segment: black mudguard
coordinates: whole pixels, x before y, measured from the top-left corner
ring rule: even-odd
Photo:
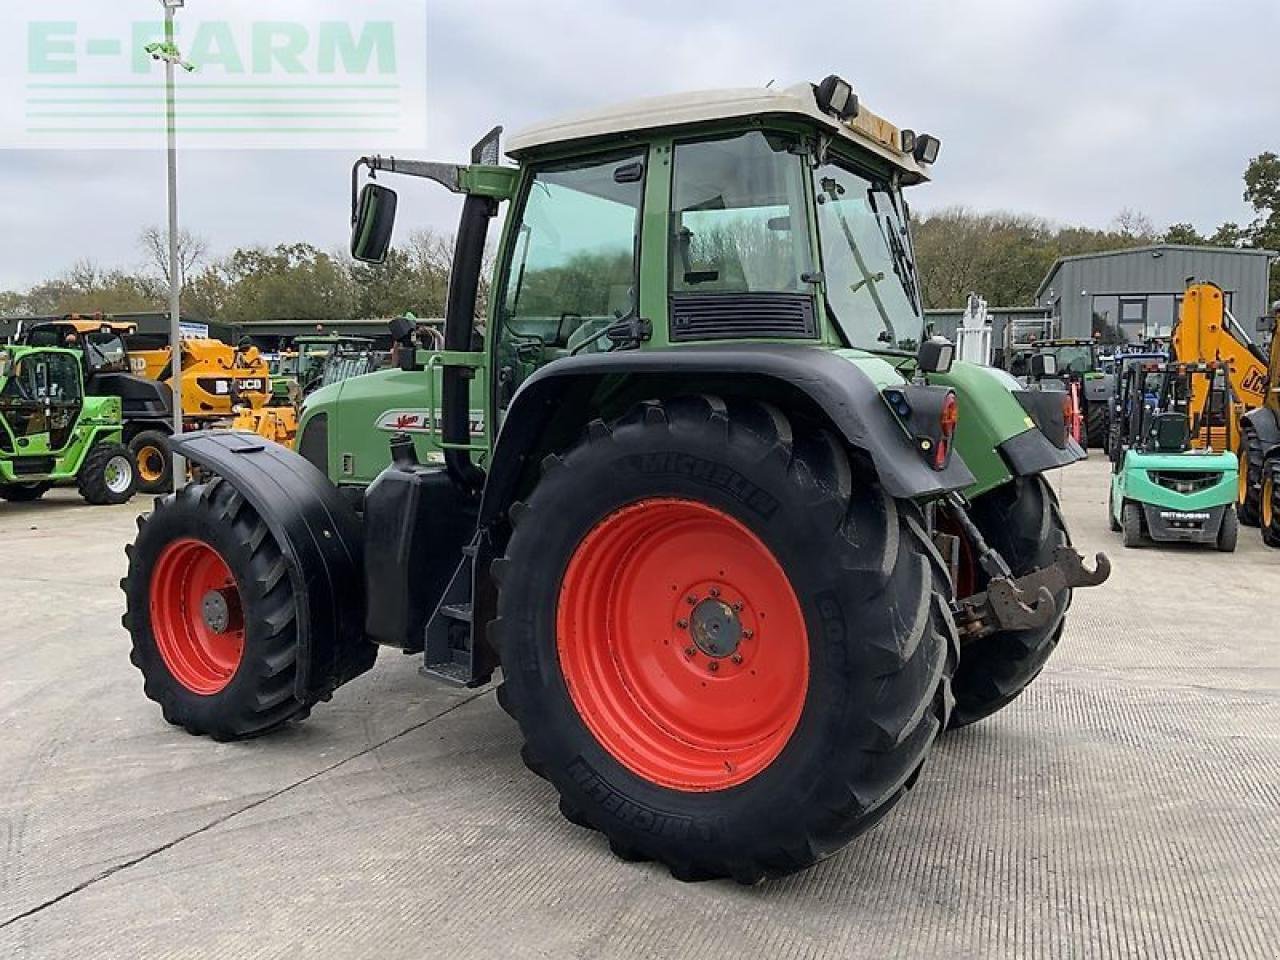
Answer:
[[[354,510],[321,472],[293,451],[249,433],[217,430],[184,435],[173,442],[176,452],[194,464],[216,474],[232,485],[258,513],[276,540],[287,563],[297,601],[299,649],[296,693],[300,699],[312,701],[326,697],[337,687],[373,667],[377,646],[363,637],[364,614],[361,523]]]
[[[902,425],[887,406],[876,384],[858,367],[825,349],[803,345],[773,344],[697,345],[654,352],[634,351],[586,355],[558,360],[539,369],[523,384],[510,405],[491,461],[481,512],[483,526],[497,520],[512,498],[529,457],[556,415],[571,386],[614,376],[664,377],[695,385],[700,378],[727,377],[772,381],[797,390],[822,410],[848,443],[870,455],[884,489],[893,496],[902,499],[931,496],[965,488],[974,482],[974,475],[957,455],[944,470],[935,471],[926,463]]]

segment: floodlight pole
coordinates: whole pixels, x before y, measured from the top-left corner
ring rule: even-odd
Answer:
[[[181,283],[178,230],[176,99],[175,79],[176,58],[170,56],[165,58],[167,133],[167,164],[170,340],[173,407],[173,436],[180,437],[183,431],[183,393],[181,339]],[[184,5],[185,0],[160,0],[165,10],[165,42],[171,51],[175,46],[175,12]],[[186,471],[184,459],[175,453],[173,457],[173,482],[175,491],[185,485]]]

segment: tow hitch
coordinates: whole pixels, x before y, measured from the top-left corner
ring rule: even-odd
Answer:
[[[1047,625],[1057,613],[1055,596],[1066,588],[1099,586],[1109,578],[1111,566],[1106,554],[1096,553],[1094,570],[1088,570],[1081,554],[1065,544],[1056,549],[1053,562],[1047,566],[1015,578],[1003,557],[988,545],[968,515],[965,502],[959,494],[952,494],[948,501],[954,516],[972,545],[979,565],[990,578],[985,592],[960,599],[954,605],[955,618],[961,634],[968,639],[980,638],[1002,630],[1028,630]]]

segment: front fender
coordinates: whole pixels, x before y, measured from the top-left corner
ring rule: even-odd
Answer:
[[[295,594],[299,649],[296,694],[305,701],[319,698],[372,667],[378,648],[363,635],[364,613],[361,524],[353,509],[321,472],[297,453],[252,434],[211,429],[173,439],[174,450],[189,461],[225,479],[254,508],[281,549]]]
[[[617,378],[650,378],[657,396],[703,392],[710,378],[763,382],[797,391],[819,408],[849,445],[869,454],[883,488],[892,496],[903,499],[929,497],[968,487],[975,479],[961,457],[956,455],[946,469],[936,472],[926,462],[884,400],[878,383],[857,363],[827,349],[797,345],[773,344],[696,345],[668,350],[595,354],[558,360],[539,369],[521,387],[509,407],[494,449],[481,510],[481,523],[487,525],[499,517],[513,497],[530,455],[555,419],[570,388]]]

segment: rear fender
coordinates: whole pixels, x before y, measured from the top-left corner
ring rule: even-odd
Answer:
[[[172,441],[176,452],[194,464],[220,476],[240,493],[261,517],[282,551],[295,594],[299,644],[296,695],[305,701],[325,697],[337,687],[371,668],[378,648],[363,635],[364,610],[361,524],[354,510],[322,473],[295,452],[251,434],[218,430],[186,435]]]
[[[558,360],[540,369],[523,384],[508,410],[489,465],[480,518],[482,527],[497,521],[515,497],[530,460],[548,434],[573,442],[558,426],[566,422],[563,412],[569,409],[575,433],[585,424],[575,418],[580,405],[568,399],[572,390],[584,387],[588,392],[607,379],[645,378],[653,384],[653,397],[704,392],[708,379],[720,378],[800,394],[821,412],[847,443],[869,455],[884,490],[896,498],[926,498],[965,488],[974,482],[974,476],[958,454],[943,471],[932,470],[918,450],[905,427],[891,412],[878,384],[857,365],[827,349],[773,343],[683,347],[679,349],[597,354]]]

